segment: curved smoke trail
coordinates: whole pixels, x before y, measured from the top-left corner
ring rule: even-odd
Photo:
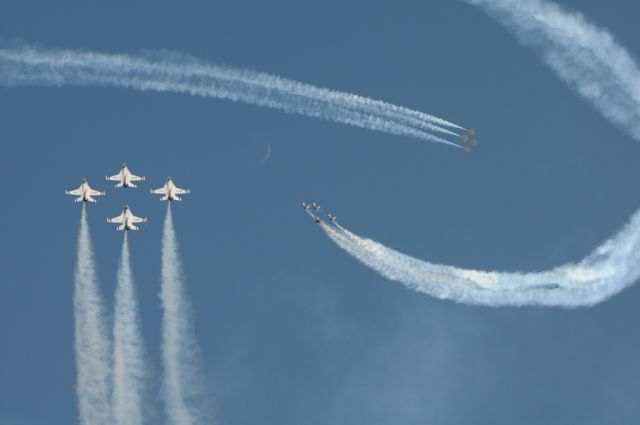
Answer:
[[[210,425],[216,422],[213,413],[214,400],[207,389],[202,366],[200,347],[196,341],[190,301],[187,295],[173,222],[170,202],[164,224],[162,243],[161,299],[163,314],[162,343],[162,358],[164,370],[163,389],[169,425]]]
[[[79,405],[79,421],[81,425],[109,425],[113,424],[111,413],[111,346],[107,328],[107,318],[103,301],[99,288],[88,223],[86,210],[83,204],[78,241],[78,252],[74,287],[75,345],[75,351],[77,367],[77,382],[76,387]]]
[[[335,243],[351,255],[386,278],[404,284],[407,288],[439,298],[451,300],[462,303],[491,306],[516,306],[531,305],[555,307],[574,307],[594,305],[607,299],[640,279],[640,211],[637,211],[621,231],[598,247],[592,253],[576,264],[566,264],[547,271],[530,273],[488,272],[429,263],[398,252],[370,239],[363,238],[338,225],[334,227],[324,222],[320,223],[323,230]]]
[[[127,232],[125,232],[122,248],[115,297],[114,332],[114,347],[113,366],[114,372],[113,395],[113,406],[114,424],[119,425],[142,425],[144,421],[144,395],[147,381],[146,352],[144,341],[142,335],[138,308],[138,304],[131,267]]]
[[[232,68],[205,62],[185,55],[167,52],[160,52],[135,56],[98,53],[81,51],[48,49],[21,44],[0,47],[0,85],[8,86],[29,85],[48,85],[52,86],[73,85],[84,86],[89,85],[122,87],[145,91],[174,92],[206,97],[227,99],[342,123],[368,129],[461,147],[460,145],[436,135],[449,136],[454,140],[467,139],[458,133],[466,133],[466,129],[449,121],[406,108],[344,92],[335,91],[259,72]]]
[[[596,26],[579,13],[569,11],[553,2],[545,0],[464,0],[471,4],[478,6],[514,33],[522,43],[532,47],[540,54],[544,61],[563,81],[596,107],[607,119],[630,134],[636,139],[640,139],[640,68],[635,58],[615,38],[608,30]]]

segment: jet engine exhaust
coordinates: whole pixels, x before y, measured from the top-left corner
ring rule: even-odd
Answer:
[[[232,68],[207,62],[181,54],[165,52],[135,56],[52,49],[14,43],[0,47],[0,85],[8,87],[28,85],[62,86],[66,85],[123,87],[143,91],[182,93],[202,97],[226,99],[341,123],[363,128],[463,148],[458,143],[461,133],[468,130],[456,124],[415,110],[352,94],[323,88],[259,72]],[[450,136],[454,141],[445,138]]]
[[[79,424],[84,425],[113,425],[111,405],[111,385],[112,381],[111,366],[111,341],[108,332],[108,322],[103,299],[99,287],[87,216],[86,207],[83,203],[78,240],[77,259],[74,280],[75,354],[76,358],[77,376],[76,386],[79,408]]]
[[[162,238],[162,262],[160,295],[163,313],[162,326],[162,342],[161,351],[164,371],[163,382],[163,391],[168,424],[173,425],[210,425],[216,423],[218,419],[214,414],[215,401],[208,390],[203,371],[200,348],[195,337],[192,307],[188,296],[174,228],[170,203],[168,203]]]
[[[337,224],[319,223],[326,235],[349,254],[384,277],[402,284],[408,288],[437,298],[468,304],[496,307],[529,305],[566,308],[591,306],[604,301],[636,282],[640,277],[640,209],[632,217],[622,230],[594,250],[580,262],[562,265],[547,271],[526,273],[517,273],[493,271],[489,272],[435,264],[420,260],[389,248],[373,240],[361,237]]]
[[[146,349],[142,334],[138,304],[131,267],[128,239],[128,233],[125,231],[123,241],[115,297],[113,370],[114,368],[113,401],[114,424],[119,425],[144,425],[144,402],[147,385],[148,373],[146,363]]]
[[[521,43],[534,49],[563,82],[588,101],[605,117],[612,123],[625,131],[637,140],[640,140],[640,66],[635,58],[607,29],[597,26],[581,14],[547,0],[466,0],[467,3],[477,6],[506,27],[519,39]]]

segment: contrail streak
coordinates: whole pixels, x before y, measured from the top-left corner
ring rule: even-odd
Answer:
[[[440,118],[406,108],[348,93],[331,90],[259,72],[232,68],[205,62],[185,55],[167,52],[160,52],[135,56],[43,48],[21,44],[0,47],[0,84],[9,87],[23,85],[41,85],[56,86],[71,85],[84,86],[91,85],[129,88],[138,90],[180,93],[206,97],[227,99],[342,123],[368,129],[461,147],[457,144],[434,134],[438,133],[459,140],[461,131],[466,132],[465,128]]]
[[[319,223],[322,229],[337,245],[364,264],[388,279],[401,283],[408,288],[441,299],[451,300],[462,303],[497,307],[533,305],[555,307],[572,307],[589,306],[602,302],[640,279],[640,209],[621,231],[598,247],[581,261],[575,264],[566,264],[547,271],[530,273],[492,272],[474,270],[429,263],[398,252],[375,241],[358,236],[339,225],[335,227],[323,222]]]
[[[127,232],[125,232],[122,248],[115,297],[114,334],[114,354],[113,359],[114,365],[113,404],[114,424],[119,425],[142,425],[144,421],[144,396],[147,381],[146,352],[144,341],[142,335],[138,308],[138,304],[131,267]]]
[[[78,252],[74,286],[75,346],[75,351],[77,367],[77,382],[76,387],[79,406],[79,421],[81,425],[109,425],[113,424],[111,413],[111,344],[108,331],[105,309],[99,287],[98,282],[86,211],[83,205],[78,240]]]
[[[638,63],[631,53],[624,48],[607,29],[596,26],[579,13],[570,11],[550,1],[542,0],[464,0],[471,4],[478,6],[514,33],[522,43],[535,49],[546,63],[563,81],[596,107],[607,119],[630,134],[635,139],[640,140],[640,71]]]
[[[163,388],[168,425],[210,425],[215,423],[212,413],[213,399],[207,388],[202,366],[200,349],[195,337],[191,306],[186,290],[172,218],[171,207],[169,203],[164,224],[162,243],[161,299],[163,314],[162,343],[162,360],[164,369]]]

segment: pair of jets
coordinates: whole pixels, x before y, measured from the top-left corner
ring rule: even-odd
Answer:
[[[313,212],[319,212],[321,208],[319,204],[315,203],[308,204],[308,203],[303,202],[299,204],[303,210],[308,213],[315,222],[319,224],[321,221],[320,217]],[[335,223],[337,217],[331,214],[327,214],[327,218],[328,218],[330,222]]]
[[[178,195],[187,194],[191,193],[189,189],[182,189],[175,186],[171,177],[168,177],[163,187],[150,191],[150,193],[155,194],[164,195],[159,199],[162,201],[183,201]],[[137,187],[133,182],[146,180],[144,176],[137,176],[130,172],[126,163],[123,163],[120,172],[116,175],[104,177],[108,181],[117,181],[116,188],[124,187],[125,188],[135,188]]]
[[[146,222],[147,218],[136,217],[131,211],[128,205],[124,205],[122,213],[118,216],[106,220],[110,223],[121,224],[117,228],[118,231],[140,230],[134,224]],[[133,188],[138,187],[132,182],[142,181],[146,180],[144,176],[137,176],[130,172],[126,163],[123,163],[119,173],[115,175],[106,177],[106,181],[117,181],[116,188]],[[68,195],[76,196],[75,202],[93,203],[98,202],[92,197],[97,196],[104,196],[105,192],[92,189],[89,185],[86,179],[83,179],[79,188],[74,190],[64,191]],[[163,187],[151,191],[152,194],[157,194],[162,195],[160,201],[179,201],[183,200],[177,195],[189,194],[191,190],[178,188],[173,182],[171,177],[168,177],[166,182]]]

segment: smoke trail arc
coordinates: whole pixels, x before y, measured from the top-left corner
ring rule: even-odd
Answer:
[[[166,414],[170,425],[210,425],[217,422],[214,410],[215,402],[212,395],[208,390],[203,370],[200,349],[195,336],[192,307],[187,292],[172,218],[171,203],[168,204],[163,230],[162,249],[161,289],[160,294],[163,315],[162,322],[162,336],[163,390]]]
[[[114,330],[114,343],[113,368],[114,372],[113,395],[113,406],[114,424],[119,425],[142,425],[144,421],[144,402],[148,376],[146,364],[146,350],[141,328],[138,304],[131,265],[128,238],[128,232],[124,233],[115,297]]]
[[[563,265],[547,271],[527,273],[517,273],[493,271],[489,272],[435,264],[420,260],[389,248],[373,240],[361,237],[338,225],[334,226],[321,222],[321,227],[328,237],[344,250],[362,263],[388,279],[401,283],[408,288],[440,299],[451,300],[461,303],[496,307],[529,305],[568,308],[594,305],[611,297],[640,279],[640,209],[622,230],[598,247],[580,262]]]
[[[640,66],[632,54],[618,42],[611,32],[592,23],[580,13],[573,12],[551,1],[543,0],[464,0],[468,3],[480,8],[515,34],[521,43],[534,49],[561,80],[594,106],[604,117],[639,141],[640,139]]]
[[[77,246],[77,260],[74,281],[75,350],[77,373],[77,380],[76,387],[79,409],[79,421],[81,425],[113,425],[111,405],[111,386],[112,382],[111,367],[111,342],[108,332],[108,322],[103,300],[99,287],[87,216],[86,208],[83,204]]]
[[[372,130],[450,145],[459,148],[460,132],[467,132],[463,127],[440,118],[406,108],[348,93],[331,90],[259,72],[232,68],[202,61],[189,56],[168,52],[147,53],[136,56],[98,53],[81,51],[48,49],[20,44],[0,47],[0,84],[9,87],[23,85],[40,85],[55,86],[72,85],[83,86],[92,85],[130,88],[136,90],[181,93],[205,97],[226,99],[332,121]]]

